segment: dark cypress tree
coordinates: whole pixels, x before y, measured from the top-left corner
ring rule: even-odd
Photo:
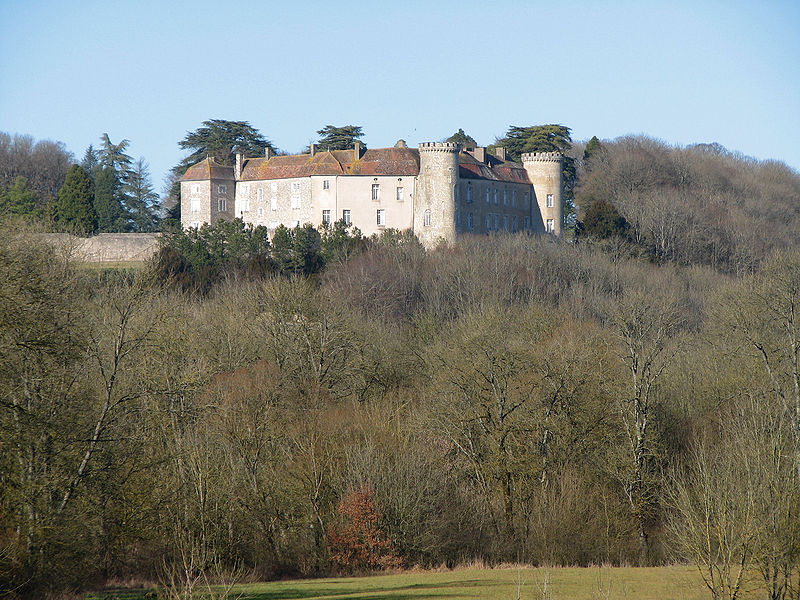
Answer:
[[[51,215],[56,226],[59,230],[72,232],[83,235],[87,235],[95,232],[97,228],[97,215],[93,206],[94,191],[92,182],[86,171],[78,165],[73,165],[67,173],[65,182],[59,191],[56,201],[51,206]]]

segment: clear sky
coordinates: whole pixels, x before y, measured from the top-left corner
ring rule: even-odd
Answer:
[[[644,133],[673,144],[715,142],[759,159],[776,158],[800,170],[800,1],[568,1],[418,0],[353,2],[242,0],[237,2],[158,0],[0,0],[0,131],[62,141],[78,157],[106,131],[113,142],[130,139],[129,154],[149,161],[156,190],[162,191],[164,174],[185,155],[176,143],[208,118],[249,121],[279,148],[296,153],[316,138],[315,131],[326,125],[361,124],[369,147],[384,147],[403,137],[409,144],[444,139],[460,127],[482,144],[490,144],[510,126],[558,123],[571,127],[574,140]]]

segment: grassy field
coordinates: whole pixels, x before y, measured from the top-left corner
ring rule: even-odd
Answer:
[[[519,599],[584,600],[628,599],[645,600],[705,600],[711,597],[694,567],[660,567],[656,568],[617,568],[487,569],[408,573],[367,577],[298,580],[242,585],[236,587],[234,597],[250,600],[328,600],[472,599],[515,600]],[[87,595],[85,600],[138,600],[144,597],[144,591],[123,591],[119,590]]]

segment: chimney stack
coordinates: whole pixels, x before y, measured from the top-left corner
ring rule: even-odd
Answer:
[[[309,145],[310,150],[310,154],[312,158],[316,153],[317,149],[317,145],[313,143]]]
[[[243,167],[243,152],[242,148],[238,147],[234,150],[235,154],[235,168],[234,173],[236,182],[237,180],[238,182],[241,178]]]
[[[486,163],[486,147],[476,147],[473,154],[474,158],[482,163]]]
[[[268,145],[265,149],[265,157],[268,161],[273,155],[272,150]]]
[[[499,159],[503,161],[507,161],[507,153],[505,147],[499,146],[498,145],[495,149],[495,156]]]
[[[358,160],[361,158],[362,152],[362,145],[360,141],[354,141],[354,160]]]

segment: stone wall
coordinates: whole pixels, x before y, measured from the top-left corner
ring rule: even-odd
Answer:
[[[158,248],[158,233],[102,233],[89,238],[81,238],[65,234],[52,234],[41,234],[44,239],[63,251],[70,254],[75,260],[86,262],[134,262],[145,261],[154,255]]]

